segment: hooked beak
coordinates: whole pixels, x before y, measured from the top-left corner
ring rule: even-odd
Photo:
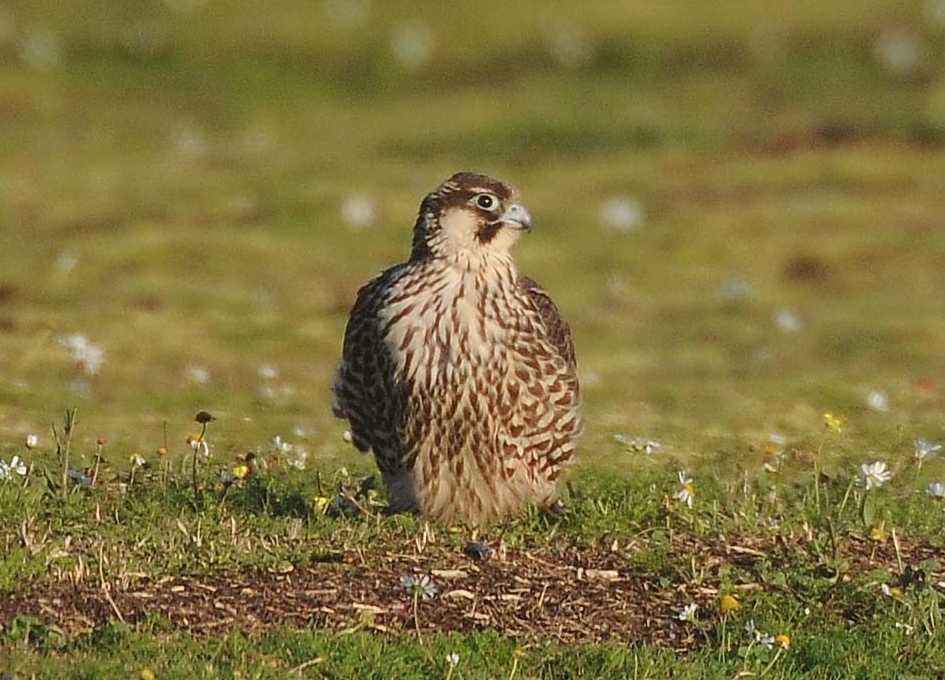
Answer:
[[[512,228],[526,231],[531,229],[531,217],[527,209],[521,204],[516,203],[509,206],[497,221]]]

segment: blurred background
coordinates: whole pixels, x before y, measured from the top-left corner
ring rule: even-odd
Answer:
[[[844,453],[861,459],[869,450],[910,456],[912,437],[942,438],[945,325],[945,0],[829,0],[785,2],[495,2],[459,3],[362,0],[277,1],[254,4],[225,0],[0,2],[0,452],[18,450],[29,431],[45,437],[66,406],[78,406],[83,451],[104,435],[114,455],[155,451],[167,420],[171,447],[182,448],[198,407],[214,413],[214,446],[224,455],[267,446],[275,434],[294,444],[307,465],[360,461],[341,441],[342,424],[330,417],[329,386],[354,292],[374,273],[405,258],[418,203],[424,194],[458,169],[488,172],[518,186],[538,226],[516,251],[520,267],[549,289],[575,330],[587,406],[582,465],[617,470],[627,468],[626,440],[651,437],[681,461],[726,467],[754,459],[772,436],[800,448],[816,446],[824,410],[851,417]]]

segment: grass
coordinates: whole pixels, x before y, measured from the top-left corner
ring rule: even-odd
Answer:
[[[945,672],[941,610],[942,503],[924,490],[945,477],[941,456],[916,466],[912,441],[945,439],[943,404],[945,121],[944,30],[926,6],[875,2],[796,3],[773,23],[769,6],[727,2],[696,12],[686,3],[561,5],[552,14],[536,3],[371,3],[363,20],[333,4],[280,3],[252,13],[236,3],[170,1],[142,8],[136,3],[13,3],[0,8],[0,114],[6,142],[0,146],[0,460],[19,455],[33,466],[26,483],[0,482],[0,592],[18,607],[0,606],[0,668],[25,677],[129,677],[148,667],[159,677],[286,677],[423,677],[450,676],[446,654],[461,656],[450,677],[729,677],[744,671],[767,677],[932,677]],[[501,554],[465,581],[490,619],[475,625],[463,603],[438,597],[418,605],[416,626],[397,574],[441,568],[473,569],[461,552],[470,535],[410,518],[380,516],[383,494],[360,488],[373,465],[344,444],[327,396],[347,313],[357,287],[379,269],[404,258],[419,197],[461,167],[486,171],[518,184],[538,226],[516,251],[520,266],[550,290],[574,328],[584,388],[586,429],[563,516],[529,513],[482,534]],[[349,610],[255,623],[243,611],[229,627],[134,609],[134,590],[157,597],[160,579],[193,579],[203,586],[254,581],[285,596],[292,581],[321,575],[346,592],[371,595],[384,610],[372,622]],[[68,408],[79,409],[68,468],[101,470],[93,488],[67,481],[50,430]],[[623,232],[602,225],[600,205],[614,196],[637,199],[646,212],[639,230]],[[199,462],[197,495],[190,480],[192,417],[210,410],[211,460]],[[412,70],[391,55],[396,34],[415,44],[433,35],[432,59]],[[77,363],[61,340],[76,333],[104,350],[104,362],[94,375]],[[851,484],[860,463],[887,461],[893,481],[869,493]],[[374,202],[374,225],[357,230],[341,218],[344,201],[361,194]],[[559,604],[544,613],[571,633],[529,632],[542,591]],[[881,55],[902,39],[918,47],[918,63],[892,71]],[[248,450],[267,466],[225,490],[218,476],[240,464]],[[791,635],[790,649],[766,650],[743,631],[750,618],[765,632]],[[66,585],[89,600],[43,611],[37,604]],[[692,510],[675,499],[680,468],[696,479]],[[663,447],[650,456],[614,441],[615,435],[656,439]],[[580,576],[599,562],[619,573],[610,587]],[[355,499],[367,512],[322,512],[334,497]],[[742,608],[722,618],[717,603],[725,593],[736,593]],[[824,429],[825,411],[849,418],[842,434]],[[870,409],[865,396],[876,389],[888,398],[888,411]],[[690,601],[700,604],[695,624],[673,618]],[[786,437],[781,459],[766,451],[774,432]],[[800,320],[796,331],[775,322],[785,311]],[[290,452],[272,447],[275,434],[294,445]],[[22,445],[28,432],[41,438],[32,451]],[[147,461],[131,479],[133,453]]]

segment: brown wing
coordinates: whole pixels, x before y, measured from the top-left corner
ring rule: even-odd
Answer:
[[[542,320],[546,335],[545,339],[555,347],[568,364],[572,371],[576,371],[576,358],[573,340],[569,325],[562,318],[557,307],[549,295],[533,280],[527,277],[519,277],[518,286],[524,291],[535,306]]]
[[[353,443],[361,452],[373,449],[383,472],[388,462],[392,465],[400,458],[397,431],[403,413],[405,394],[394,384],[392,361],[383,340],[379,312],[386,300],[386,294],[392,281],[397,277],[399,268],[395,267],[384,272],[360,289],[346,328],[341,360],[333,389],[335,396],[334,412],[337,417],[347,419],[350,425]]]

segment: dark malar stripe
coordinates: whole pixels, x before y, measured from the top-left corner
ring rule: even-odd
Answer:
[[[501,224],[487,224],[478,231],[477,238],[481,244],[487,244],[492,241],[502,226]]]

